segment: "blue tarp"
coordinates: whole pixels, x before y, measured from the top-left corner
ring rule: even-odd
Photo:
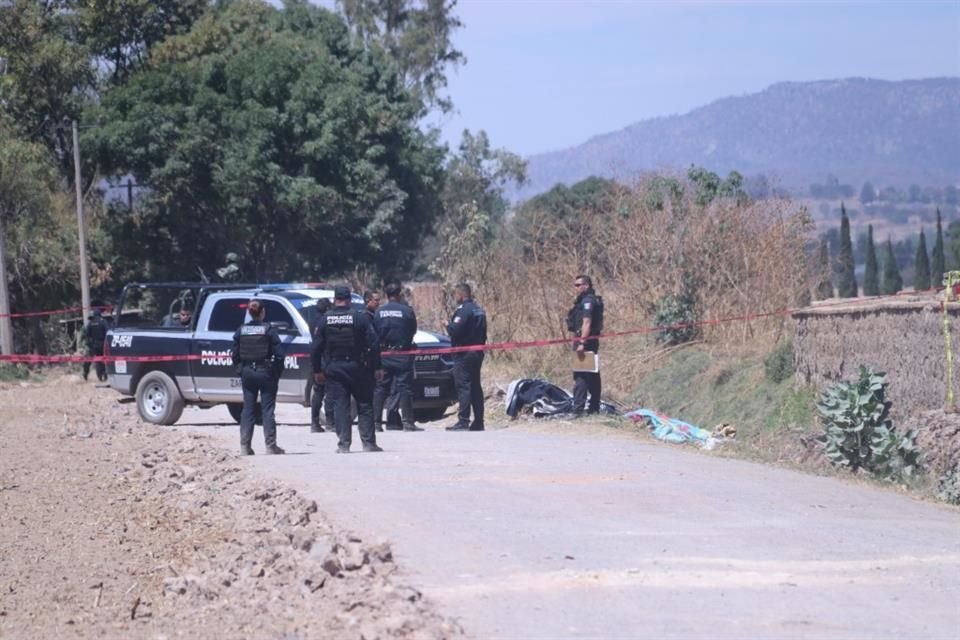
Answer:
[[[650,409],[638,408],[623,415],[635,422],[645,422],[653,435],[657,438],[668,442],[679,443],[692,442],[706,449],[713,449],[719,441],[708,431],[677,419],[666,416]]]

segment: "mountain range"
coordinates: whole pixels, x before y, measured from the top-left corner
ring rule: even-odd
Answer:
[[[939,187],[960,183],[960,78],[937,78],[896,81],[852,78],[835,80],[778,83],[758,93],[720,99],[684,114],[643,120],[618,131],[597,135],[579,146],[528,157],[529,182],[510,196],[521,201],[561,183],[571,184],[592,175],[628,181],[645,172],[683,172],[693,164],[725,175],[733,169],[748,177],[763,174],[772,186],[800,194],[829,175],[857,187],[868,180],[878,188],[889,185],[901,188],[914,184]]]

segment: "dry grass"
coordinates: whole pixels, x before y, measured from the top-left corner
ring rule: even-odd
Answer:
[[[703,207],[693,201],[693,187],[686,184],[684,195],[658,203],[651,196],[657,185],[642,181],[615,194],[571,220],[558,220],[548,212],[534,212],[526,217],[522,230],[512,225],[494,243],[478,243],[460,252],[459,262],[445,265],[448,286],[463,278],[474,286],[476,297],[488,312],[491,342],[566,338],[565,317],[575,295],[571,286],[577,273],[589,273],[605,303],[605,333],[631,331],[638,333],[608,338],[601,346],[605,394],[616,400],[626,400],[665,350],[646,329],[652,328],[657,303],[667,294],[692,293],[702,326],[701,339],[713,348],[769,350],[782,336],[785,319],[781,316],[717,322],[726,318],[773,313],[794,306],[809,290],[804,248],[811,222],[804,209],[787,200],[748,202],[722,197]],[[569,378],[568,348],[560,346],[512,351],[491,356],[521,375]],[[430,305],[416,304],[421,317],[448,316],[449,308],[436,312],[436,296],[431,296]]]

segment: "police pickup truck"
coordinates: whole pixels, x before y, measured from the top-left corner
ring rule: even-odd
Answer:
[[[134,397],[140,416],[149,423],[171,425],[179,419],[186,404],[206,408],[226,403],[232,417],[239,423],[243,400],[241,383],[230,356],[233,334],[247,319],[246,303],[255,296],[266,307],[266,320],[277,328],[285,348],[284,372],[279,383],[277,401],[309,406],[312,389],[312,372],[310,360],[311,328],[319,314],[316,305],[322,298],[333,299],[332,287],[295,284],[261,285],[231,285],[181,282],[175,283],[135,283],[125,286],[115,313],[116,322],[105,337],[104,354],[112,357],[108,364],[109,385],[122,394]],[[440,419],[456,397],[450,355],[428,353],[431,348],[450,346],[448,337],[418,330],[414,345],[427,353],[415,356],[414,411],[417,422]],[[363,299],[355,294],[352,301],[357,308],[363,308]]]

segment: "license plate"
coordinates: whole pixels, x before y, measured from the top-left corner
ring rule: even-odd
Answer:
[[[118,360],[114,362],[116,374],[127,374],[127,362],[123,360]]]
[[[424,397],[431,398],[438,398],[440,395],[440,388],[437,386],[425,386],[424,389]]]

